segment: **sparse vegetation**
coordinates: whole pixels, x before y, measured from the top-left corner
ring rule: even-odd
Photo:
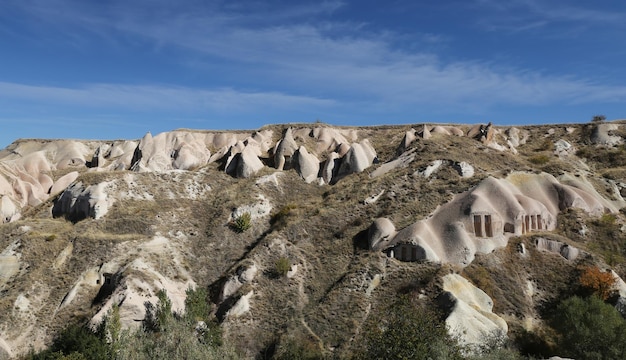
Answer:
[[[289,272],[291,268],[291,264],[289,259],[286,257],[281,257],[276,261],[275,265],[277,274],[280,276],[284,276]]]
[[[234,219],[230,224],[231,229],[236,232],[238,233],[242,233],[246,231],[251,228],[251,214],[247,212],[244,212],[244,213]]]
[[[543,154],[539,154],[531,157],[529,159],[530,162],[535,165],[543,165],[547,164],[550,160],[550,157],[547,155]]]
[[[536,250],[532,233],[509,239],[509,246],[478,256],[465,268],[426,263],[402,263],[367,250],[367,230],[373,218],[389,217],[399,230],[429,216],[436,208],[490,176],[502,178],[512,171],[572,173],[584,159],[588,180],[604,197],[613,196],[612,184],[622,182],[626,173],[626,149],[622,145],[611,148],[591,146],[583,142],[598,124],[587,124],[569,132],[566,125],[529,128],[528,142],[518,147],[519,155],[490,148],[470,138],[435,135],[432,139],[417,139],[409,148],[417,153],[414,162],[375,179],[367,171],[346,177],[333,186],[306,185],[293,170],[282,171],[275,182],[256,184],[259,177],[275,173],[268,167],[251,179],[234,179],[224,174],[217,163],[207,164],[198,172],[122,173],[133,180],[136,193],[146,198],[117,200],[103,219],[87,219],[74,223],[62,218],[50,218],[49,203],[28,208],[20,221],[0,228],[1,250],[19,240],[21,260],[30,268],[0,287],[0,319],[4,325],[17,320],[16,297],[24,293],[34,308],[42,296],[31,289],[33,283],[51,294],[39,313],[55,313],[55,317],[45,318],[35,315],[49,334],[59,334],[49,350],[30,357],[46,359],[115,358],[121,359],[174,358],[260,358],[262,353],[280,359],[303,358],[313,359],[382,356],[413,356],[412,349],[435,358],[498,359],[521,359],[519,352],[543,358],[574,355],[563,349],[580,338],[562,333],[566,327],[545,321],[562,315],[562,299],[595,293],[597,297],[613,300],[604,269],[607,264],[623,277],[626,273],[626,233],[621,231],[626,211],[593,217],[581,209],[569,209],[559,213],[555,231],[544,231],[539,235],[583,250],[574,262],[552,253]],[[144,327],[135,332],[121,331],[113,311],[95,332],[83,325],[100,306],[91,306],[91,293],[84,288],[69,306],[54,312],[81,273],[98,265],[137,257],[169,280],[213,285],[187,289],[184,314],[172,314],[171,303],[165,293],[159,294],[159,303],[149,306]],[[477,349],[477,354],[469,355],[445,333],[444,316],[433,301],[441,291],[439,277],[450,272],[458,272],[493,298],[494,312],[507,320],[511,343]],[[220,325],[214,313],[227,312],[232,304],[217,301],[223,276],[240,276],[238,269],[253,260],[261,273],[234,292],[233,301],[254,290],[250,312],[240,317],[219,316]],[[382,162],[391,160],[407,126],[383,130],[358,129],[359,139],[369,135]],[[253,203],[257,194],[263,194],[274,207],[270,217],[251,221],[249,212],[223,226],[233,208]],[[449,166],[427,179],[414,173],[437,159],[468,162],[477,170],[473,178],[463,179]],[[191,199],[169,197],[181,183],[187,188],[209,183],[212,190]],[[553,156],[555,140],[564,139],[579,149],[579,158]],[[130,268],[123,273],[126,280],[154,281],[151,275]],[[298,263],[298,275],[293,279],[275,280],[290,271],[292,262]],[[87,183],[103,181],[102,175],[95,171],[80,178]],[[318,144],[304,132],[298,140],[310,150]],[[592,337],[598,322],[591,322],[577,336]],[[363,200],[386,190],[375,204],[364,205]],[[180,273],[169,256],[179,251]],[[119,172],[105,172],[107,181],[118,179]],[[66,247],[69,261],[57,261]],[[526,256],[522,256],[515,245],[525,244]],[[251,326],[251,314],[263,327]],[[62,331],[62,326],[79,320],[78,324]],[[590,350],[577,358],[594,358]],[[33,227],[23,234],[21,226]],[[586,275],[586,268],[599,272]],[[238,355],[232,348],[247,352]]]

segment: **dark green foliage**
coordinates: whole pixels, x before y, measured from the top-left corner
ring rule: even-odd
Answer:
[[[560,333],[559,347],[561,356],[568,356],[578,359],[626,359],[626,322],[616,309],[594,296],[586,298],[572,297],[561,302],[556,311],[553,327]]]
[[[105,339],[97,335],[92,331],[86,327],[78,325],[71,325],[56,337],[50,348],[37,354],[32,354],[27,358],[35,360],[71,359],[109,360],[112,356],[111,348]]]
[[[384,312],[384,315],[374,319],[364,331],[365,342],[363,351],[355,357],[361,359],[461,359],[460,349],[448,333],[445,324],[435,312],[426,308],[414,305],[408,296],[402,295]]]
[[[593,116],[591,121],[594,122],[602,122],[606,120],[606,116],[601,114],[598,114]]]
[[[149,302],[144,303],[146,314],[143,323],[143,329],[148,332],[158,332],[165,331],[170,321],[172,320],[173,316],[171,308],[171,302],[165,290],[161,289],[157,294],[158,300],[156,306]]]
[[[208,293],[206,288],[198,288],[194,290],[190,288],[186,290],[185,311],[185,318],[190,326],[196,328],[198,337],[203,343],[216,346],[222,346],[222,332],[220,326],[212,315],[212,308],[208,300]]]

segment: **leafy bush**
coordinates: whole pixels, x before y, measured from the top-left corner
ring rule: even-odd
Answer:
[[[615,308],[605,303],[595,295],[587,298],[573,297],[565,300],[558,305],[553,324],[554,328],[560,333],[559,347],[562,355],[580,359],[626,359],[626,322]]]
[[[607,300],[613,292],[616,279],[610,271],[603,271],[595,266],[589,266],[584,268],[579,279],[580,284],[586,289],[595,294],[603,300]]]
[[[195,327],[199,337],[203,343],[218,346],[222,346],[222,332],[220,326],[211,315],[212,311],[212,307],[208,301],[208,293],[206,288],[198,288],[194,290],[190,288],[186,290],[185,309],[185,318],[190,326]]]
[[[251,214],[247,212],[245,212],[233,220],[230,224],[231,229],[235,231],[235,232],[242,233],[250,229],[251,225]]]
[[[171,302],[165,290],[161,289],[157,294],[158,300],[156,306],[149,302],[145,302],[144,304],[146,312],[143,322],[143,330],[149,332],[160,332],[165,331],[173,318],[171,307]]]
[[[275,264],[276,266],[276,270],[277,274],[281,276],[285,276],[290,270],[291,269],[291,265],[290,260],[286,257],[282,257],[277,260]]]
[[[27,357],[33,360],[82,359],[107,360],[112,358],[112,352],[106,340],[95,333],[85,326],[75,325],[71,325],[62,332],[57,335],[49,349],[43,351],[37,354],[31,354]]]
[[[601,114],[598,114],[593,116],[591,121],[594,122],[602,122],[606,120],[606,116]]]
[[[449,335],[445,324],[436,313],[426,308],[415,306],[406,294],[398,298],[388,309],[368,323],[364,331],[365,341],[364,348],[355,357],[360,359],[462,359],[460,348]]]

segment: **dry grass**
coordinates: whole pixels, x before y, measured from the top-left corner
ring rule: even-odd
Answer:
[[[50,218],[48,202],[26,212],[24,221],[0,227],[0,244],[5,246],[18,239],[22,242],[23,258],[29,270],[7,285],[0,298],[0,309],[11,309],[18,293],[29,291],[31,284],[43,283],[50,292],[49,302],[37,315],[53,330],[74,316],[90,316],[97,310],[89,306],[94,294],[82,294],[75,304],[52,319],[43,315],[51,314],[84,269],[111,260],[111,251],[121,244],[139,244],[158,233],[165,236],[184,235],[179,243],[184,263],[198,285],[217,287],[243,264],[255,263],[260,270],[256,278],[238,291],[237,297],[254,290],[251,313],[224,325],[228,337],[252,352],[259,351],[284,334],[306,339],[329,354],[349,354],[360,329],[366,320],[379,311],[399,292],[424,297],[427,304],[441,292],[439,277],[452,271],[460,272],[494,299],[495,311],[508,319],[515,338],[533,337],[522,330],[525,316],[545,316],[557,301],[572,292],[571,283],[576,280],[576,264],[557,255],[536,251],[531,237],[513,238],[508,246],[488,255],[480,255],[466,269],[423,263],[404,263],[364,250],[357,245],[375,217],[388,216],[399,229],[426,217],[456,194],[469,190],[487,176],[503,177],[512,171],[545,171],[556,175],[571,168],[571,164],[552,155],[554,141],[562,138],[585,151],[592,151],[581,140],[584,127],[569,135],[561,125],[529,127],[530,141],[518,148],[519,155],[493,150],[473,139],[435,135],[430,140],[417,139],[410,147],[416,150],[416,160],[408,166],[374,179],[369,177],[370,168],[363,173],[348,176],[332,187],[304,183],[294,171],[283,171],[276,186],[272,184],[256,185],[256,179],[235,179],[217,170],[219,164],[210,164],[192,173],[133,174],[138,184],[149,189],[156,200],[119,200],[102,220],[87,219],[76,223]],[[558,216],[558,230],[545,236],[601,255],[608,263],[623,264],[623,258],[610,258],[611,254],[622,254],[626,240],[618,228],[624,222],[622,214],[593,220],[576,210],[569,210]],[[382,162],[391,160],[404,134],[411,125],[358,129],[360,139],[369,137]],[[256,202],[258,194],[263,194],[274,205],[270,216],[252,220],[251,229],[238,235],[227,228],[232,209]],[[446,166],[428,179],[414,173],[439,159],[454,162],[466,161],[474,167],[477,174],[466,180]],[[209,184],[212,190],[196,200],[165,196],[169,193],[182,194],[183,182],[194,177],[194,183]],[[606,178],[621,179],[624,168],[590,156],[587,161],[592,168],[602,168]],[[55,258],[70,241],[74,244],[73,254],[63,270],[53,274],[49,269]],[[281,257],[299,266],[293,279],[270,275]],[[87,184],[112,180],[127,172],[89,172],[81,175],[80,180]],[[382,276],[380,284],[370,295],[366,294],[367,286],[376,273]],[[518,243],[525,243],[529,255],[524,259],[515,251]],[[363,200],[383,191],[377,203],[366,205]],[[313,150],[314,140],[305,137],[296,140]],[[27,224],[34,228],[28,235],[20,234],[18,227]],[[531,298],[525,292],[528,280],[534,284],[535,292]],[[590,228],[587,238],[577,233],[584,223]],[[286,126],[273,126],[276,141]],[[549,159],[543,163],[534,163],[532,159],[540,155]],[[0,313],[3,322],[13,315],[7,310]],[[272,174],[274,169],[265,168],[257,176]],[[603,186],[603,181],[595,181],[596,189]],[[545,137],[550,128],[555,133]],[[579,262],[592,261],[583,257]],[[311,128],[320,124],[305,124]]]

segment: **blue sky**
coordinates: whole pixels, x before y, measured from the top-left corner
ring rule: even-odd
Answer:
[[[21,137],[103,139],[138,138],[148,131],[155,133],[180,128],[209,129],[252,129],[271,123],[320,121],[340,125],[366,125],[435,122],[518,124],[586,122],[595,114],[605,114],[609,119],[626,118],[626,3],[622,0],[577,1],[507,0],[418,1],[414,0],[360,1],[77,0],[1,0],[0,11],[0,148]]]

